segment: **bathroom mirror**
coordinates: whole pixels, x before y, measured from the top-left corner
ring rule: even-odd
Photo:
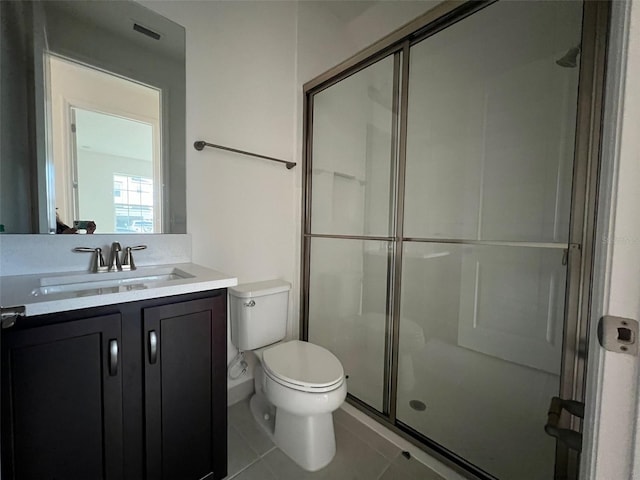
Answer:
[[[0,2],[1,35],[0,40],[1,103],[0,168],[0,229],[7,233],[51,233],[56,231],[56,211],[64,223],[72,227],[74,221],[94,221],[97,225],[96,233],[186,233],[185,152],[185,31],[183,27],[132,1],[119,0],[101,1],[45,1]]]

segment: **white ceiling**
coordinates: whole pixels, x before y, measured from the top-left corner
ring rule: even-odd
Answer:
[[[135,2],[128,0],[111,0],[109,1],[58,1],[44,2],[45,11],[58,10],[83,23],[90,24],[108,31],[121,38],[126,39],[132,43],[162,55],[165,55],[184,62],[185,52],[185,29],[180,25]],[[161,35],[160,39],[156,40],[132,29],[135,22]]]
[[[358,0],[331,0],[323,2],[323,6],[333,14],[338,19],[345,23],[349,23],[363,13],[369,8],[377,3],[377,1],[365,0],[360,1]]]

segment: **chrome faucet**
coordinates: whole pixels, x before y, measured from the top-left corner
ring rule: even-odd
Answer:
[[[108,264],[105,262],[101,248],[79,247],[74,248],[73,251],[78,252],[88,252],[95,253],[91,263],[90,271],[97,273],[102,272],[137,270],[133,257],[132,251],[146,249],[148,245],[141,245],[125,248],[121,258],[120,254],[123,250],[119,242],[113,242],[110,251]]]
[[[136,266],[133,257],[132,250],[142,250],[148,248],[145,244],[132,247],[126,247],[123,256],[122,264],[121,266],[122,270],[136,270]]]
[[[111,246],[108,267],[108,271],[112,271],[116,270],[118,271],[122,271],[122,267],[120,258],[119,254],[122,250],[121,246],[119,242],[113,242]]]

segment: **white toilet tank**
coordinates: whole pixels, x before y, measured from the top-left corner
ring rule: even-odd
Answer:
[[[265,281],[238,285],[229,289],[230,319],[232,343],[240,350],[253,350],[282,340],[286,335],[288,304],[288,297],[291,286],[288,282],[280,280]]]

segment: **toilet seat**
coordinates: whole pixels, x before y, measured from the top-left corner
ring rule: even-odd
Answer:
[[[339,360],[327,349],[311,343],[295,340],[274,346],[263,351],[262,356],[262,362],[265,373],[274,381],[295,390],[318,393],[331,391],[339,387],[344,380],[344,370]]]

